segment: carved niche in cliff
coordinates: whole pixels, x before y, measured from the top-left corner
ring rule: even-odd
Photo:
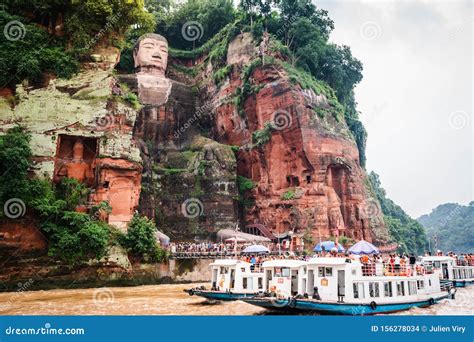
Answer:
[[[112,210],[108,217],[108,222],[120,228],[125,228],[127,223],[130,221],[134,211],[138,207],[141,184],[141,168],[137,168],[136,164],[127,160],[107,158],[100,158],[97,163],[97,186],[91,200],[97,203],[104,201],[108,202],[112,208]]]
[[[55,162],[54,181],[56,182],[60,181],[64,177],[77,179],[80,182],[82,182],[92,187],[96,186],[94,174],[96,157],[97,151],[97,139],[74,136],[60,135],[58,139],[57,148],[57,155]]]
[[[97,139],[87,137],[60,135],[57,144],[57,155],[55,162],[54,181],[58,182],[65,177],[75,179],[91,188],[91,194],[87,201],[91,204],[98,204],[103,201],[108,202],[113,209],[107,218],[107,222],[121,228],[126,228],[126,224],[132,219],[133,212],[138,205],[139,200],[141,176],[141,168],[135,163],[123,159],[97,158]],[[87,208],[80,207],[76,210],[87,210]]]

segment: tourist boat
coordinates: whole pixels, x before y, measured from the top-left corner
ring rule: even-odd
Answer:
[[[294,274],[293,272],[283,271],[286,276],[283,281],[269,282],[270,293],[243,300],[248,303],[263,307],[296,311],[346,315],[368,315],[388,313],[405,310],[415,307],[424,307],[432,305],[443,299],[452,297],[453,292],[442,291],[439,270],[431,273],[395,275],[384,268],[382,264],[372,267],[350,259],[342,258],[313,258],[297,273],[298,286],[293,284],[288,292],[288,285]],[[268,274],[264,266],[264,283],[268,283]],[[275,278],[274,272],[271,277]],[[296,289],[298,293],[294,296]]]
[[[263,274],[258,266],[244,261],[231,259],[216,260],[210,264],[212,274],[211,279],[211,288],[207,290],[204,286],[185,290],[189,295],[197,295],[209,299],[226,301],[237,300],[254,296],[258,293],[263,291]]]
[[[263,274],[264,291],[252,297],[244,299],[246,302],[266,308],[278,310],[279,309],[286,310],[290,309],[289,302],[291,298],[299,293],[303,293],[306,288],[306,262],[299,260],[276,259],[267,261],[262,264]]]
[[[422,258],[422,265],[428,269],[441,270],[441,276],[444,281],[451,281],[455,287],[463,287],[474,284],[474,266],[466,266],[458,265],[456,259],[448,256],[430,256]]]

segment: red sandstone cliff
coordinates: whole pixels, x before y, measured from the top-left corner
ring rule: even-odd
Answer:
[[[212,122],[216,139],[220,142],[240,147],[237,157],[237,174],[251,179],[257,186],[246,196],[255,203],[244,212],[243,217],[244,224],[262,224],[278,236],[292,234],[298,244],[301,237],[315,241],[340,234],[357,240],[362,239],[383,243],[389,240],[389,233],[385,226],[379,204],[370,192],[365,171],[360,166],[357,146],[343,118],[338,117],[336,106],[327,94],[302,89],[298,81],[290,81],[290,76],[281,63],[268,56],[266,64],[255,67],[245,79],[245,69],[259,58],[256,54],[250,38],[245,35],[236,38],[230,45],[226,62],[232,66],[233,70],[222,86],[218,87],[205,74],[200,82],[208,82],[202,98],[214,103],[221,102],[222,98],[239,96],[243,87],[250,86],[254,91],[243,98],[243,108],[239,109],[235,101],[226,101],[215,109],[215,115]],[[269,142],[257,140],[262,134]]]

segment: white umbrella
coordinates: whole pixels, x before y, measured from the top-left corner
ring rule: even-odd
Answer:
[[[243,253],[268,253],[270,252],[268,248],[264,246],[260,245],[253,245],[246,247],[243,251]]]

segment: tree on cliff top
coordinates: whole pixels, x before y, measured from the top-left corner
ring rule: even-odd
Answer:
[[[61,1],[55,0],[5,0],[0,11],[0,27],[4,28],[4,35],[0,35],[0,88],[9,86],[14,90],[16,84],[26,79],[32,82],[40,82],[44,72],[50,72],[59,77],[69,77],[78,70],[79,62],[88,58],[88,54],[95,45],[100,44],[105,40],[106,45],[113,43],[119,46],[123,35],[132,24],[145,31],[151,31],[154,26],[154,19],[152,15],[144,10],[144,0],[113,0],[107,1],[85,0],[80,1],[76,0]]]
[[[157,5],[155,0],[148,0],[146,4],[147,8],[152,10],[155,16],[156,26],[155,32],[161,34],[166,37],[173,47],[179,49],[190,50],[205,43],[216,34],[224,27],[235,20],[235,11],[232,0],[190,0],[184,3],[177,5],[162,5],[158,2],[161,6]]]

